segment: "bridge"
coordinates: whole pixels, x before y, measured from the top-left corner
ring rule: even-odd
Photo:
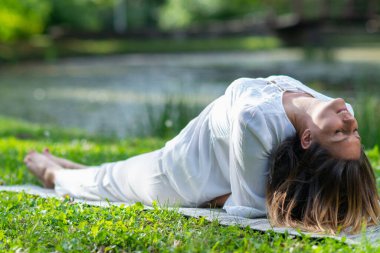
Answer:
[[[333,36],[348,35],[380,35],[380,0],[342,0],[339,9],[332,5],[332,1],[326,0],[316,0],[315,8],[312,15],[306,12],[305,5],[303,0],[290,0],[289,3],[291,7],[289,12],[284,14],[277,14],[274,10],[270,11],[264,18],[259,19],[254,16],[248,18],[218,22],[212,22],[205,25],[192,27],[184,32],[190,36],[211,36],[234,35],[264,35],[273,34],[279,37],[286,46],[325,46]]]
[[[304,45],[317,46],[324,46],[329,39],[335,35],[359,34],[371,34],[375,35],[380,33],[380,5],[378,0],[346,0],[339,10],[332,11],[332,1],[324,0],[317,1],[319,4],[314,11],[315,15],[311,17],[305,14],[303,6],[303,0],[292,0],[292,7],[293,11],[289,14],[275,17],[269,17],[267,21],[268,27],[283,41],[285,45],[294,46]]]

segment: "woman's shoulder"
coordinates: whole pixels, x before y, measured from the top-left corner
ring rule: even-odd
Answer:
[[[228,95],[233,94],[237,95],[242,93],[248,89],[253,89],[257,88],[262,87],[262,85],[266,84],[266,82],[264,78],[252,78],[242,77],[233,81],[227,88],[225,94]]]
[[[264,146],[266,151],[270,151],[272,147],[278,145],[281,141],[295,133],[294,127],[289,121],[285,112],[281,107],[280,102],[281,97],[276,97],[274,98],[270,98],[270,100],[262,103],[252,103],[248,100],[244,99],[239,101],[233,108],[232,119],[232,124],[238,127],[244,136],[252,136]]]

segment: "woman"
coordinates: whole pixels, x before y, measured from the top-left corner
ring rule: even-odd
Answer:
[[[273,76],[254,79],[242,78],[233,82],[222,96],[211,103],[174,138],[166,143],[162,149],[118,162],[104,164],[98,167],[89,167],[53,156],[47,151],[41,154],[32,151],[24,159],[29,169],[49,188],[55,188],[57,193],[95,200],[107,198],[112,201],[139,201],[149,205],[156,200],[163,204],[195,207],[210,203],[223,206],[227,213],[245,217],[255,217],[268,216],[273,225],[298,227],[306,230],[335,232],[341,229],[348,229],[352,232],[359,231],[363,222],[378,224],[380,214],[379,200],[373,171],[362,149],[357,123],[353,115],[352,107],[341,98],[333,99],[316,92],[294,79],[286,76]]]

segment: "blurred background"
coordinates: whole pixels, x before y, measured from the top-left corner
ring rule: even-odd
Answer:
[[[364,144],[369,149],[380,142],[380,0],[232,0],[73,0],[0,0],[0,116],[16,118],[40,124],[47,124],[67,128],[79,128],[92,133],[123,138],[153,136],[168,138],[173,136],[208,103],[223,93],[229,83],[240,77],[264,77],[275,74],[289,75],[331,96],[344,97],[353,105]]]

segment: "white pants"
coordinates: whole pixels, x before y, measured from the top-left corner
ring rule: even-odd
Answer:
[[[159,156],[161,151],[159,150],[132,157],[126,160],[112,163],[107,163],[97,167],[90,167],[83,169],[67,169],[59,171],[56,175],[55,182],[55,191],[60,195],[69,195],[75,198],[79,198],[93,200],[126,201],[142,202],[144,204],[151,205],[153,201],[157,201],[160,205],[181,206],[190,206],[184,199],[173,190],[166,176],[162,171],[159,165]]]

